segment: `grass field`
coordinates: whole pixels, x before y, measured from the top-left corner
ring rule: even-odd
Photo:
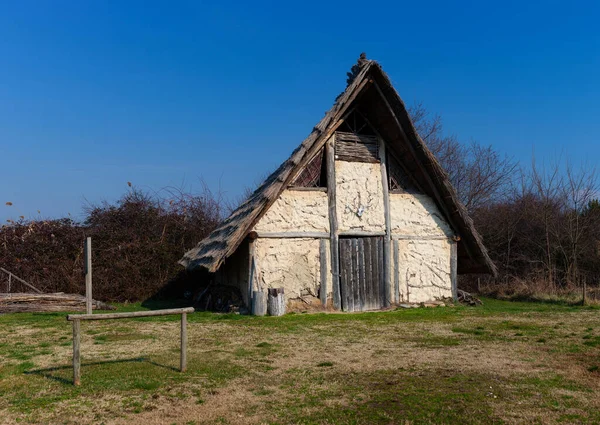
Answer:
[[[83,423],[204,424],[299,424],[539,423],[600,423],[600,309],[551,304],[503,302],[485,298],[483,307],[425,308],[361,314],[293,314],[278,318],[196,313],[189,316],[188,373],[178,373],[179,317],[169,317],[82,323],[82,386],[71,386],[71,324],[65,320],[65,314],[20,314],[0,315],[0,423]],[[141,309],[139,305],[120,306],[121,311]]]

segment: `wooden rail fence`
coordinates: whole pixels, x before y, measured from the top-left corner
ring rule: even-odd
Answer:
[[[168,309],[150,311],[100,314],[75,314],[67,316],[67,320],[73,322],[73,385],[80,385],[81,372],[80,355],[80,322],[88,320],[104,320],[146,317],[172,315],[181,314],[181,342],[180,365],[180,371],[185,372],[187,368],[187,358],[186,354],[187,346],[187,313],[193,313],[195,308],[189,307],[190,308]]]
[[[31,289],[37,293],[43,293],[39,289],[30,284],[24,280],[15,275],[11,272],[1,267],[0,268],[0,272],[2,272],[8,275],[8,280],[7,293],[11,293],[11,287],[13,279]]]

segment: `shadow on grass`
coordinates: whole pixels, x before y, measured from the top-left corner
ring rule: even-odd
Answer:
[[[127,363],[146,363],[158,367],[173,371],[179,371],[179,369],[171,366],[161,364],[144,357],[137,357],[135,358],[105,361],[87,362],[82,363],[81,366],[92,366]],[[55,375],[54,372],[66,370],[72,370],[73,366],[58,366],[49,368],[30,370],[22,372],[27,375],[36,375],[65,384],[73,385],[72,379],[68,379]]]

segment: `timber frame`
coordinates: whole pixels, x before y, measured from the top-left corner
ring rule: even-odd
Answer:
[[[319,250],[321,254],[327,250],[325,241],[329,241],[329,271],[332,277],[332,288],[326,288],[326,276],[321,275],[321,298],[325,305],[328,292],[332,294],[334,307],[339,309],[341,305],[339,275],[339,238],[348,234],[339,231],[337,220],[335,176],[335,134],[350,114],[359,114],[374,132],[379,143],[378,152],[383,185],[385,232],[378,234],[384,238],[384,259],[385,305],[400,301],[397,279],[392,279],[392,271],[398,268],[398,241],[411,237],[392,235],[391,230],[388,179],[388,158],[392,158],[400,166],[415,188],[431,198],[453,230],[452,253],[454,264],[452,271],[453,293],[456,292],[456,275],[460,273],[485,273],[496,274],[495,266],[489,257],[481,239],[443,169],[417,133],[404,104],[378,63],[371,60],[362,60],[360,69],[350,80],[346,89],[336,100],[334,105],[314,128],[312,132],[282,165],[261,184],[259,188],[205,239],[185,254],[180,263],[191,270],[201,267],[215,273],[227,259],[234,254],[243,241],[249,241],[251,252],[253,238],[267,238],[304,237],[320,239]],[[288,190],[318,190],[327,192],[330,231],[325,232],[302,233],[284,232],[258,233],[251,230],[284,191]],[[293,182],[304,167],[323,149],[327,187],[293,187]],[[253,286],[253,260],[250,254],[249,292]],[[348,236],[358,234],[349,231]]]

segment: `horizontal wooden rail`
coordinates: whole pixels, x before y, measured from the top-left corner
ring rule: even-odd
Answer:
[[[128,312],[116,313],[90,314],[72,314],[67,316],[67,321],[80,320],[103,320],[129,318],[144,317],[161,316],[188,313],[193,313],[195,310],[191,307],[187,308],[168,309],[149,311]]]
[[[80,369],[80,328],[82,320],[103,320],[133,318],[160,316],[181,314],[181,336],[180,370],[183,372],[187,370],[187,313],[193,313],[195,310],[191,307],[186,308],[168,309],[149,311],[130,312],[101,314],[73,314],[67,316],[67,320],[73,322],[73,385],[80,385],[81,374]]]

